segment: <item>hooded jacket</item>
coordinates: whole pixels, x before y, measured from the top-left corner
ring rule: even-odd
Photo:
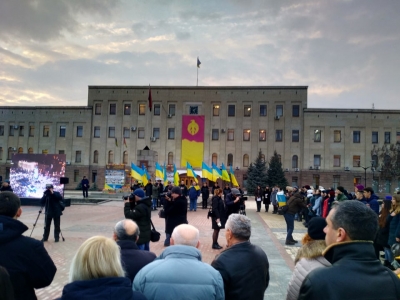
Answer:
[[[44,247],[42,242],[22,235],[29,228],[18,220],[5,216],[0,216],[0,265],[7,269],[13,286],[15,299],[22,299],[27,300],[32,299],[36,299],[34,288],[42,288],[51,284],[57,269]]]
[[[201,261],[201,254],[199,250],[192,246],[178,245],[167,247],[156,260],[142,268],[136,276],[133,282],[133,289],[142,293],[149,299],[158,299],[167,300],[184,299],[224,299],[224,284],[220,273],[209,265]]]
[[[287,202],[288,208],[288,209],[287,213],[295,215],[299,210],[299,209],[303,207],[306,208],[307,206],[305,202],[305,198],[304,197],[301,193],[297,192],[292,195]]]
[[[150,222],[151,216],[151,209],[152,203],[150,198],[146,197],[136,202],[136,205],[132,210],[129,202],[125,204],[124,208],[124,212],[125,218],[131,219],[136,222],[139,227],[140,233],[139,240],[138,238],[137,244],[141,245],[150,242],[151,230],[151,226]]]
[[[132,291],[131,283],[129,279],[125,277],[107,277],[95,279],[82,281],[75,281],[66,285],[63,290],[61,300],[73,300],[78,299],[83,300],[87,299],[106,300],[112,300],[116,299],[121,300],[145,300],[146,298],[141,294],[137,292]]]
[[[304,280],[300,290],[299,299],[315,300],[325,299],[323,300],[364,299],[372,299],[376,300],[385,299],[400,299],[400,281],[392,271],[384,266],[376,257],[372,241],[352,241],[332,244],[323,252],[323,256],[333,265],[331,267],[319,268],[312,271]]]
[[[295,260],[295,268],[291,279],[289,283],[286,300],[297,300],[302,283],[306,276],[313,270],[317,268],[324,267],[328,267],[331,265],[322,255],[322,253],[326,247],[325,240],[314,240],[307,243],[300,248],[297,253]]]
[[[378,216],[379,214],[379,204],[378,200],[379,198],[376,194],[372,194],[370,198],[366,198],[362,199],[366,202],[366,204],[370,206],[371,209],[375,211]]]

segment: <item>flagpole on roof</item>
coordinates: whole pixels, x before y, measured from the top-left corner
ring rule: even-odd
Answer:
[[[198,85],[198,70],[200,67],[201,62],[200,61],[198,56],[197,58],[197,87]]]

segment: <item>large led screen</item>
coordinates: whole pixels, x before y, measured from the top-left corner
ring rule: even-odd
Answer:
[[[63,187],[60,183],[60,177],[64,177],[65,173],[66,154],[14,154],[12,157],[12,162],[13,164],[10,170],[10,184],[14,191],[19,197],[32,198],[41,198],[46,188],[46,184],[52,184],[55,191],[62,193]]]

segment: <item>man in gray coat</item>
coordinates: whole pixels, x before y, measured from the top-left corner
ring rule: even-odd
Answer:
[[[201,252],[197,249],[199,246],[199,230],[193,226],[187,224],[183,224],[175,227],[171,237],[171,246],[164,250],[162,254],[154,261],[142,268],[136,276],[133,282],[133,290],[143,293],[147,299],[155,299],[172,300],[185,298],[186,299],[224,299],[224,289],[222,277],[219,272],[206,263],[201,262]]]

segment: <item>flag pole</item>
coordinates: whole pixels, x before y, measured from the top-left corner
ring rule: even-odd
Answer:
[[[196,70],[197,68],[197,87],[198,85],[198,70],[199,68],[197,66]]]

